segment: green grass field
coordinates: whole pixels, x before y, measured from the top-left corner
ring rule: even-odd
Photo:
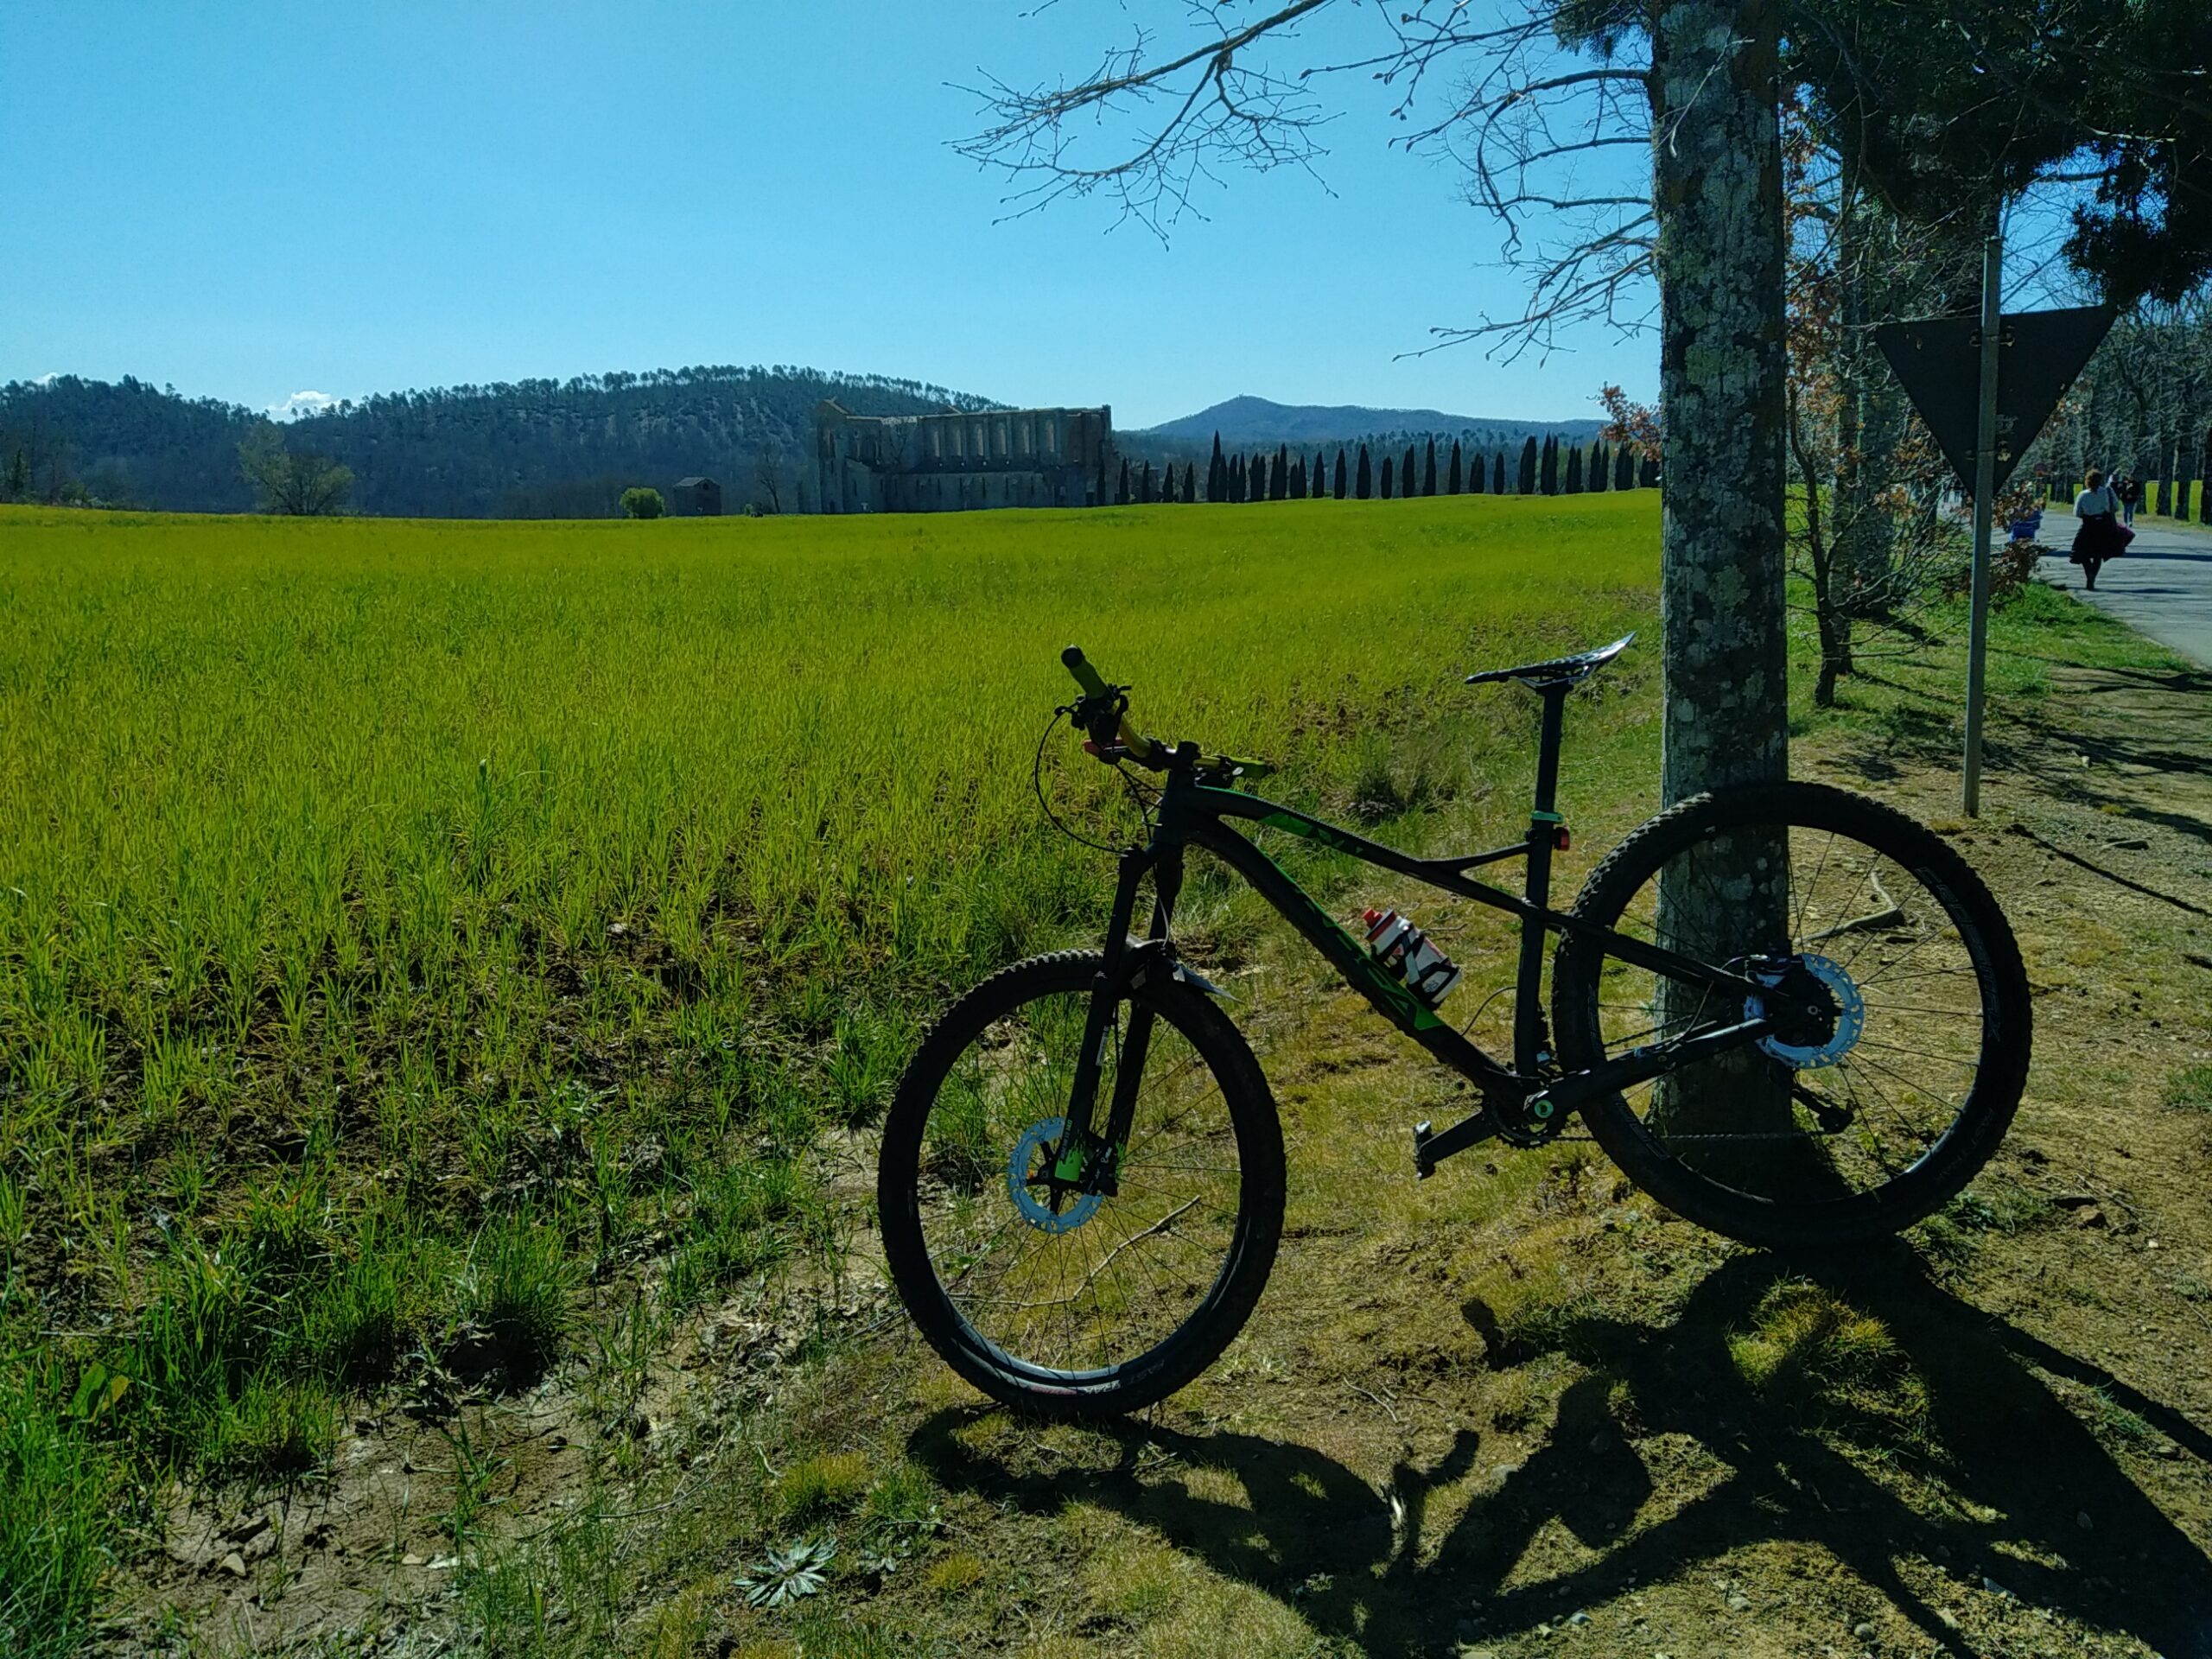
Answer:
[[[293,1479],[322,1464],[347,1401],[385,1391],[518,1388],[585,1354],[616,1312],[660,1328],[737,1282],[834,1261],[853,1214],[822,1190],[809,1149],[878,1111],[918,1026],[949,990],[1014,956],[1096,933],[1109,868],[1045,827],[1030,789],[1037,736],[1070,688],[1055,655],[1071,639],[1135,691],[1141,724],[1281,761],[1281,797],[1381,821],[1409,842],[1441,814],[1514,822],[1534,721],[1517,702],[1465,693],[1457,675],[1654,626],[1657,495],[849,519],[518,525],[0,512],[0,1650],[59,1653],[82,1637],[123,1522],[146,1522],[154,1473],[205,1487]],[[1643,652],[1581,700],[1565,790],[1605,799],[1647,786],[1656,760],[1656,651]],[[1117,823],[1114,791],[1062,735],[1045,768],[1059,810],[1097,833]]]

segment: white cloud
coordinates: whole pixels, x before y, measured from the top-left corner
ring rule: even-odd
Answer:
[[[50,372],[35,378],[31,384],[42,386],[51,384],[57,377],[57,372]]]
[[[278,419],[294,419],[304,415],[317,413],[334,405],[339,399],[319,391],[305,390],[294,392],[280,404],[270,406],[268,412]]]

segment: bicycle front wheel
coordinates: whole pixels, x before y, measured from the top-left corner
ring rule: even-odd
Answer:
[[[1736,788],[1684,801],[1636,830],[1593,872],[1571,913],[1618,933],[1768,982],[1825,1016],[1582,1107],[1590,1131],[1631,1179],[1687,1219],[1748,1243],[1786,1249],[1856,1243],[1904,1228],[1956,1195],[1993,1152],[2016,1110],[2028,1071],[2031,1016],[2025,971],[2003,912],[1978,877],[1943,840],[1888,807],[1843,791],[1805,783]],[[1621,959],[1601,938],[1568,934],[1556,952],[1553,1002],[1561,1062],[1570,1072],[1695,1031],[1760,1016],[1764,1009]]]
[[[1139,995],[1153,1030],[1113,1194],[1064,1192],[1047,1179],[1058,1147],[1101,954],[1061,953],[1015,964],[968,993],[927,1037],[901,1082],[886,1123],[878,1179],[879,1212],[888,1266],[902,1300],[926,1339],[960,1376],[999,1401],[1049,1415],[1092,1418],[1138,1409],[1181,1388],[1221,1353],[1248,1319],[1265,1283],[1279,1242],[1284,1198],[1283,1150],[1274,1103],[1256,1061],[1230,1021],[1197,989],[1160,975]],[[1095,1122],[1103,1125],[1128,1027],[1141,1004],[1125,1000],[1116,1008],[1103,1051]]]

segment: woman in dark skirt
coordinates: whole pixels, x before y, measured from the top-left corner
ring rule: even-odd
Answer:
[[[2086,486],[2075,499],[2075,512],[2078,521],[2069,561],[2084,569],[2085,589],[2094,590],[2099,569],[2108,560],[2120,556],[2133,534],[2119,523],[2120,504],[2116,491],[2107,486],[2102,470],[2092,468],[2087,475]]]

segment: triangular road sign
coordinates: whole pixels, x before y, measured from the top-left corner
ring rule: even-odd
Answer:
[[[2001,488],[2111,326],[2115,313],[2109,305],[2005,315],[2000,321],[1996,487]],[[1945,455],[1970,493],[1975,483],[1975,449],[1980,407],[1980,321],[1974,315],[1894,322],[1876,327],[1875,340]]]

